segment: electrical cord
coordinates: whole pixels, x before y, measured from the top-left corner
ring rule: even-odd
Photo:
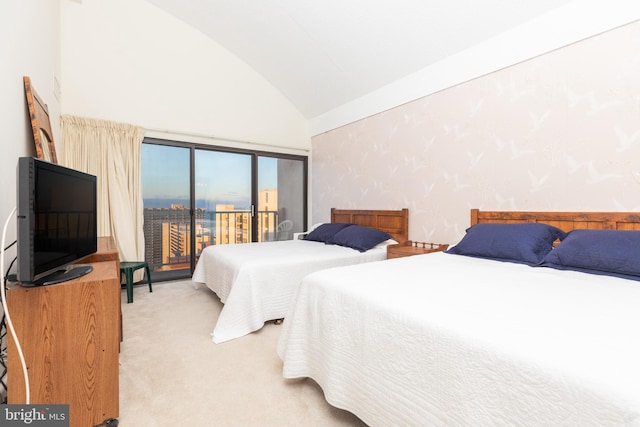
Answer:
[[[5,317],[3,309],[2,318],[0,324],[0,342],[2,343],[2,347],[0,350],[0,390],[2,401],[1,399],[0,404],[7,404],[7,385],[6,381],[7,371],[7,333]]]
[[[8,250],[10,248],[17,243],[17,240],[14,240],[13,242],[6,247],[5,246],[4,251]]]
[[[16,281],[16,279],[15,274],[11,275],[8,273],[10,272],[13,265],[17,260],[17,255],[12,261],[7,269],[4,279],[5,289],[8,289],[8,282],[11,281]],[[5,250],[7,249],[6,247]]]
[[[23,370],[25,385],[25,403],[30,405],[30,391],[28,373],[24,356],[12,323],[6,301],[6,294],[5,283],[0,287],[2,302],[4,309],[6,321],[8,327],[14,339]],[[9,215],[4,225],[2,233],[2,241],[0,247],[2,249],[0,252],[0,272],[5,272],[4,263],[5,243],[6,231],[10,220],[16,210],[15,207]]]
[[[6,381],[7,367],[7,350],[8,352],[7,343],[7,325],[4,304],[0,304],[2,307],[2,318],[0,321],[0,391],[2,394],[2,399],[1,403],[7,404],[7,385]],[[17,259],[16,255],[7,269],[4,278],[5,290],[8,290],[8,280],[15,281],[10,279],[9,273],[11,270],[13,265]],[[12,246],[10,245],[4,249],[5,251]]]

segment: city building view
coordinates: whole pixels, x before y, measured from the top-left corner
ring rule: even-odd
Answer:
[[[145,256],[153,271],[163,271],[189,269],[191,260],[191,222],[190,207],[183,204],[167,201],[167,207],[148,207],[145,202],[144,215]],[[213,205],[216,209],[196,208],[194,213],[195,231],[195,254],[196,260],[206,247],[212,245],[246,243],[251,242],[252,238],[251,220],[252,213],[250,208],[237,208],[232,204],[219,203]],[[257,213],[258,242],[291,238],[290,234],[278,235],[277,231],[279,222],[278,211],[278,189],[259,190],[259,201]]]

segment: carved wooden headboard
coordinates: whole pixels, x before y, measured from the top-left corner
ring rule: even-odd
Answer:
[[[566,232],[576,229],[601,229],[624,230],[640,230],[640,213],[634,212],[537,212],[515,211],[481,211],[478,209],[471,209],[471,225],[482,223],[513,223],[534,222],[545,223],[556,227]]]
[[[331,222],[351,223],[381,230],[390,234],[397,242],[403,242],[408,240],[408,208],[397,210],[352,210],[331,208]]]

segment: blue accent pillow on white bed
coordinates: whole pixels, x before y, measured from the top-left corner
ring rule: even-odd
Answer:
[[[577,229],[570,232],[564,240],[552,251],[546,256],[542,265],[558,269],[573,270],[597,274],[608,275],[636,280],[640,280],[640,231],[626,230],[599,230]]]
[[[318,226],[305,237],[305,241],[306,240],[316,241],[325,243],[338,232],[343,229],[347,227],[353,225],[348,223],[325,223]]]
[[[339,231],[328,240],[327,243],[353,248],[361,252],[364,252],[389,239],[392,239],[392,236],[383,231],[367,227],[356,225],[351,225]]]
[[[565,238],[566,233],[558,228],[542,223],[485,223],[474,225],[466,230],[466,234],[460,242],[448,250],[446,253],[478,257],[525,264],[533,266],[539,265],[553,248],[554,241]]]

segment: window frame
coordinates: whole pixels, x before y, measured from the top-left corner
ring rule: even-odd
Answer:
[[[194,236],[196,228],[195,203],[195,156],[196,150],[204,150],[247,155],[251,155],[251,201],[252,211],[256,212],[258,208],[258,196],[259,192],[258,185],[258,157],[266,157],[302,161],[303,173],[302,191],[303,217],[303,229],[307,230],[308,222],[308,211],[309,155],[304,155],[284,153],[275,151],[255,150],[217,145],[152,137],[144,137],[141,144],[149,144],[173,147],[186,148],[190,150],[189,159],[190,164],[189,177],[189,210],[191,235],[190,242],[190,267],[188,276],[172,277],[165,279],[159,277],[158,281],[191,277],[196,266],[196,240]],[[258,215],[252,214],[251,220],[252,224],[251,243],[258,242]]]

